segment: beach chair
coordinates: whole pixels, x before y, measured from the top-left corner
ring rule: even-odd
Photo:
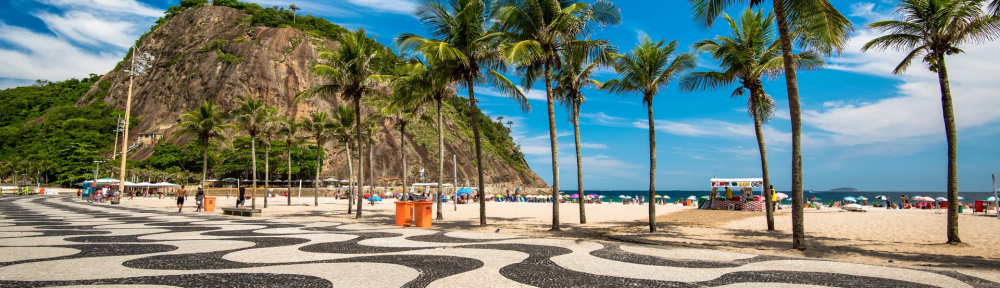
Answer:
[[[976,202],[975,200],[975,205],[973,211],[973,215],[975,215],[975,213],[981,212],[986,215],[987,209],[986,201],[978,200]]]

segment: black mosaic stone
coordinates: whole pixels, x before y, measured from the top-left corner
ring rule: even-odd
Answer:
[[[729,262],[708,261],[679,259],[666,259],[654,256],[633,253],[622,250],[619,245],[608,243],[600,243],[605,247],[589,253],[596,257],[614,261],[645,265],[693,268],[716,268],[739,267],[751,263],[766,261],[783,260],[793,259],[795,258],[772,256],[757,256],[745,259],[739,259]]]
[[[404,238],[413,241],[423,242],[440,243],[487,243],[494,242],[502,240],[490,239],[473,239],[453,237],[447,236],[446,232],[442,231],[433,234],[414,236]],[[520,239],[520,237],[516,238],[510,238],[513,239]],[[511,240],[509,239],[502,239],[505,240]]]
[[[166,285],[184,287],[264,287],[287,288],[294,283],[294,287],[314,287],[319,288],[334,287],[333,283],[325,279],[311,276],[291,274],[255,273],[200,273],[192,274],[121,278],[87,280],[65,281],[6,281],[0,280],[0,287],[49,287],[79,285]]]

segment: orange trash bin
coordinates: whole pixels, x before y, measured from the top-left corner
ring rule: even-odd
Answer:
[[[422,228],[431,228],[432,212],[433,209],[432,206],[435,202],[427,201],[417,201],[413,203],[414,207],[414,226]]]
[[[214,212],[215,205],[217,197],[204,197],[204,210],[208,212]]]
[[[413,203],[408,201],[395,201],[396,207],[396,212],[395,225],[398,226],[407,227],[411,226],[413,214]]]

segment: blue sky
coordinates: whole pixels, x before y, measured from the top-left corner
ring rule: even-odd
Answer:
[[[806,189],[819,190],[848,186],[870,191],[944,191],[946,183],[946,148],[937,80],[922,66],[913,65],[906,75],[891,75],[891,70],[903,56],[901,52],[861,53],[858,47],[879,34],[864,28],[864,24],[892,17],[894,0],[832,0],[835,6],[855,23],[855,32],[844,54],[829,58],[827,69],[799,73],[804,125],[803,148]],[[7,0],[0,4],[0,88],[26,85],[37,79],[59,80],[108,72],[123,56],[127,47],[159,17],[168,6],[177,4],[178,0]],[[680,93],[674,85],[658,94],[654,104],[657,133],[657,189],[708,189],[710,177],[760,177],[760,166],[752,122],[744,110],[745,99],[729,99],[731,89],[712,92]],[[990,177],[1000,159],[996,143],[1000,143],[1000,82],[994,81],[1000,73],[1000,59],[989,53],[1000,50],[1000,42],[965,47],[966,53],[948,58],[959,131],[960,190],[965,191],[991,191]],[[645,110],[637,96],[623,97],[596,91],[584,91],[589,101],[583,105],[581,124],[586,189],[647,189],[649,154]],[[696,40],[728,33],[724,24],[705,30],[694,25],[686,1],[614,1],[622,10],[623,24],[598,31],[594,36],[609,39],[623,51],[630,50],[641,36],[678,41],[683,50]],[[350,29],[365,28],[386,45],[399,32],[426,33],[411,13],[414,0],[251,0],[266,6],[296,4],[306,14],[321,16]],[[550,184],[552,177],[544,88],[541,83],[527,92],[533,111],[524,114],[508,99],[492,96],[486,88],[477,89],[483,111],[514,122],[512,135],[519,142],[531,168]],[[790,189],[790,129],[784,80],[768,81],[766,90],[778,101],[778,116],[765,127],[772,184],[780,190]],[[571,125],[563,108],[556,108],[562,189],[576,189],[575,163]],[[703,54],[698,70],[711,69],[717,65]],[[613,71],[602,71],[597,78],[603,81],[614,77]]]

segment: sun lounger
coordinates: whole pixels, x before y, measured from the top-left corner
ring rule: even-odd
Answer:
[[[853,212],[868,212],[868,211],[867,207],[861,205],[855,204],[849,204],[841,207],[844,211],[845,210]]]

